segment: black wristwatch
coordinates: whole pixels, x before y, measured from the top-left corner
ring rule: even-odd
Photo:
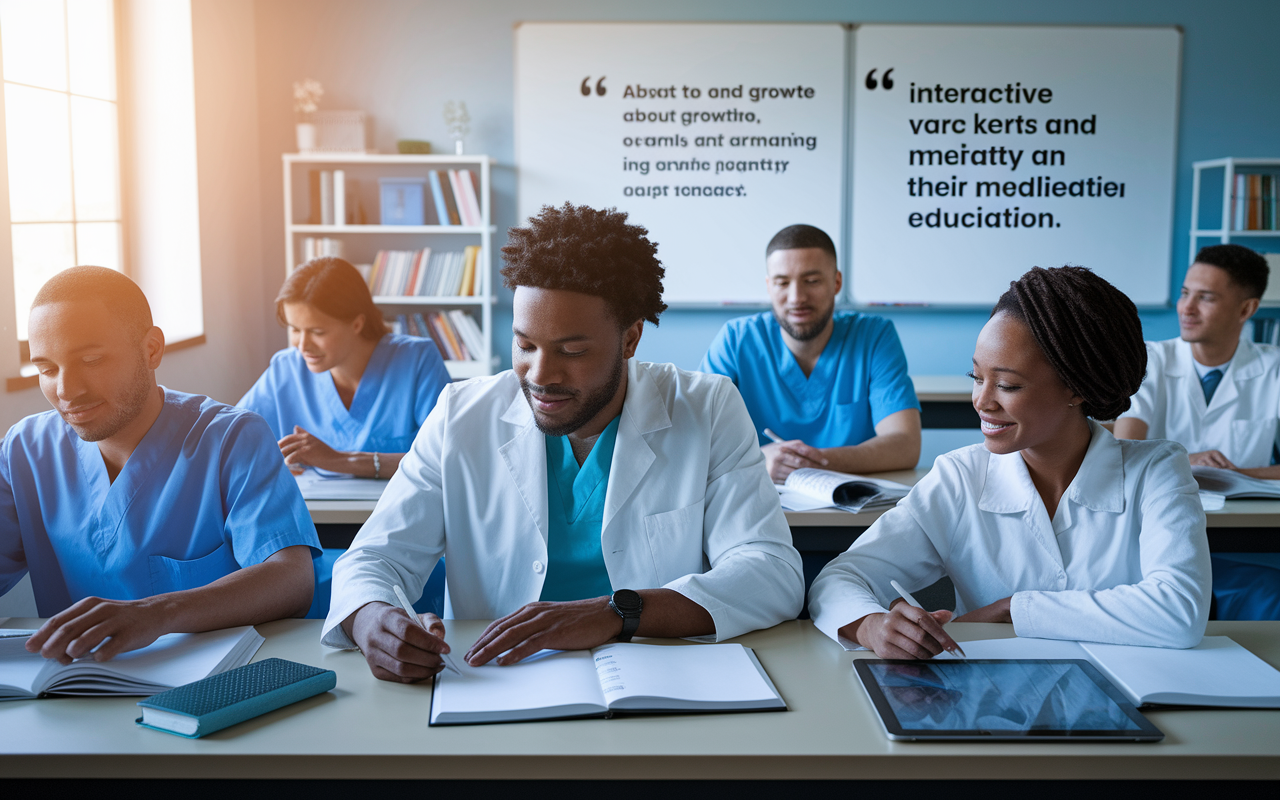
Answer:
[[[643,606],[642,598],[637,592],[627,589],[622,589],[614,592],[611,597],[609,603],[610,608],[622,618],[623,622],[621,634],[616,639],[620,642],[630,642],[640,624],[640,617]]]

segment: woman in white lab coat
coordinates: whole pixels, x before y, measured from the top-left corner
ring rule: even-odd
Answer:
[[[957,621],[1012,622],[1019,636],[1186,648],[1202,639],[1209,607],[1210,571],[1205,519],[1183,447],[1172,442],[1118,440],[1094,420],[1110,420],[1126,410],[1145,373],[1146,355],[1136,308],[1124,294],[1085,268],[1067,267],[1026,272],[1000,299],[979,336],[973,359],[973,400],[986,442],[943,455],[910,494],[821,572],[810,589],[810,610],[817,627],[830,636],[854,641],[888,658],[928,658],[956,645],[941,625],[954,616],[948,611],[926,612],[900,600],[891,579],[911,593],[949,575],[956,588]]]

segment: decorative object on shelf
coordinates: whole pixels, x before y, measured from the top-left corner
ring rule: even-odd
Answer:
[[[382,225],[420,226],[425,224],[424,212],[426,179],[415,177],[378,178],[380,199],[380,221]]]
[[[397,149],[400,154],[419,154],[423,155],[430,154],[432,150],[430,142],[424,140],[402,139],[397,141]]]
[[[312,118],[318,109],[318,102],[324,91],[320,82],[310,79],[293,83],[294,109],[300,118],[296,125],[296,139],[298,151],[302,153],[315,151],[318,145],[317,130]]]
[[[444,119],[450,135],[455,141],[455,153],[461,156],[464,152],[464,139],[470,131],[470,118],[465,103],[461,101],[447,101],[444,108]]]
[[[313,116],[317,131],[317,143],[314,152],[366,154],[366,132],[367,114],[363,111],[347,110],[317,111]]]

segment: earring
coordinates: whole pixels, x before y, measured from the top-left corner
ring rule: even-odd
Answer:
[[[1068,407],[1074,407],[1078,404],[1071,403],[1067,403]]]

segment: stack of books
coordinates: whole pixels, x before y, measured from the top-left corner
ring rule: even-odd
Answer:
[[[467,169],[432,170],[428,175],[428,191],[432,201],[425,204],[426,224],[431,225],[454,226],[460,225],[477,227],[482,225],[483,219],[478,201],[479,191],[478,175]]]
[[[432,253],[431,248],[425,248],[420,251],[379,251],[368,273],[368,282],[373,296],[416,296],[439,297],[476,296],[478,290],[476,268],[480,250],[479,246],[471,245],[460,251]]]
[[[472,316],[463,311],[455,309],[448,311],[431,311],[424,313],[401,314],[389,322],[394,333],[430,338],[434,341],[446,361],[466,361],[477,360],[484,351],[482,335],[479,326]]]
[[[302,261],[306,262],[321,257],[330,257],[343,258],[343,243],[340,239],[329,237],[308,237],[302,239]]]
[[[1277,206],[1280,205],[1280,174],[1236,174],[1232,198],[1233,215],[1232,230],[1279,230]]]

